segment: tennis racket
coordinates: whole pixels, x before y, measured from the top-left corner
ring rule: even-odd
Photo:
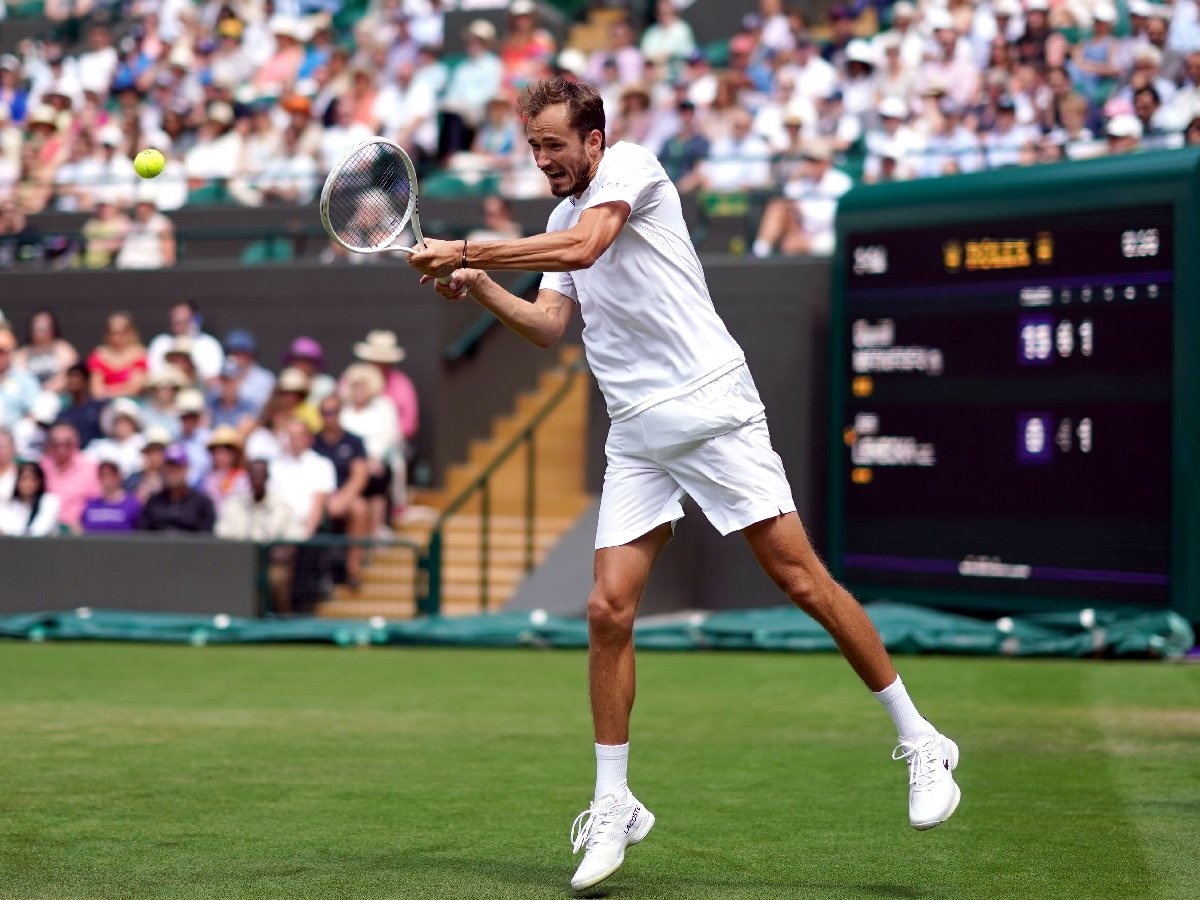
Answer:
[[[410,223],[418,247],[424,248],[425,242],[417,210],[418,184],[414,166],[406,151],[393,141],[376,137],[361,143],[343,154],[326,178],[320,200],[320,215],[323,226],[333,241],[343,248],[356,253],[376,253],[395,250],[412,255],[416,249],[396,244],[396,240]],[[449,283],[450,277],[438,277],[439,283]]]

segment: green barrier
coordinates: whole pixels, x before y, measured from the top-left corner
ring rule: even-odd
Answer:
[[[462,618],[427,617],[409,620],[262,619],[81,609],[0,617],[0,638],[34,641],[61,640],[138,641],[195,645],[251,643],[322,643],[343,646],[429,646],[581,648],[587,646],[587,626],[584,620],[551,616],[543,612],[506,612]],[[896,654],[940,654],[1077,657],[1176,658],[1187,653],[1195,641],[1191,626],[1179,614],[1135,609],[1083,610],[984,620],[901,604],[877,603],[865,607],[889,651]],[[634,633],[640,649],[679,650],[757,650],[799,652],[829,652],[837,649],[827,633],[809,616],[794,607],[703,613],[639,622]]]

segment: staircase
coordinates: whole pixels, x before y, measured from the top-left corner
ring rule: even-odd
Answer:
[[[589,499],[585,491],[585,445],[590,377],[577,373],[565,397],[534,430],[535,458],[535,492],[532,563],[538,565],[584,510]],[[543,373],[534,389],[519,394],[512,412],[495,419],[488,437],[471,442],[466,460],[449,468],[443,489],[410,491],[410,507],[395,526],[398,538],[426,548],[439,515],[477,482],[483,472],[528,426],[572,376],[566,369],[581,359],[580,347],[563,348],[556,367]],[[525,577],[527,556],[526,507],[527,463],[525,446],[520,446],[493,472],[489,480],[487,611],[501,609]],[[376,547],[364,569],[362,585],[356,593],[339,585],[331,599],[318,603],[318,616],[361,619],[377,616],[394,619],[414,617],[416,610],[417,554],[411,547]],[[482,498],[478,490],[443,526],[442,615],[468,615],[483,612]]]

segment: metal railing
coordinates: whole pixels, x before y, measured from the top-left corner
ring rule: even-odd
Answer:
[[[418,570],[426,576],[424,591],[418,593],[418,614],[439,615],[442,600],[445,539],[445,529],[448,521],[478,494],[480,503],[480,607],[483,612],[488,609],[490,592],[491,494],[491,478],[521,447],[525,449],[524,546],[523,567],[527,574],[536,566],[535,522],[536,518],[536,436],[539,428],[567,397],[580,373],[586,369],[586,360],[581,357],[561,368],[566,376],[563,383],[519,431],[484,468],[445,508],[434,522],[428,544],[418,562]]]

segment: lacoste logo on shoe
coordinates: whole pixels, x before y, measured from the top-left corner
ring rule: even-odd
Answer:
[[[635,807],[635,808],[630,819],[625,827],[624,832],[627,836],[630,831],[636,822],[640,811],[640,807]]]

